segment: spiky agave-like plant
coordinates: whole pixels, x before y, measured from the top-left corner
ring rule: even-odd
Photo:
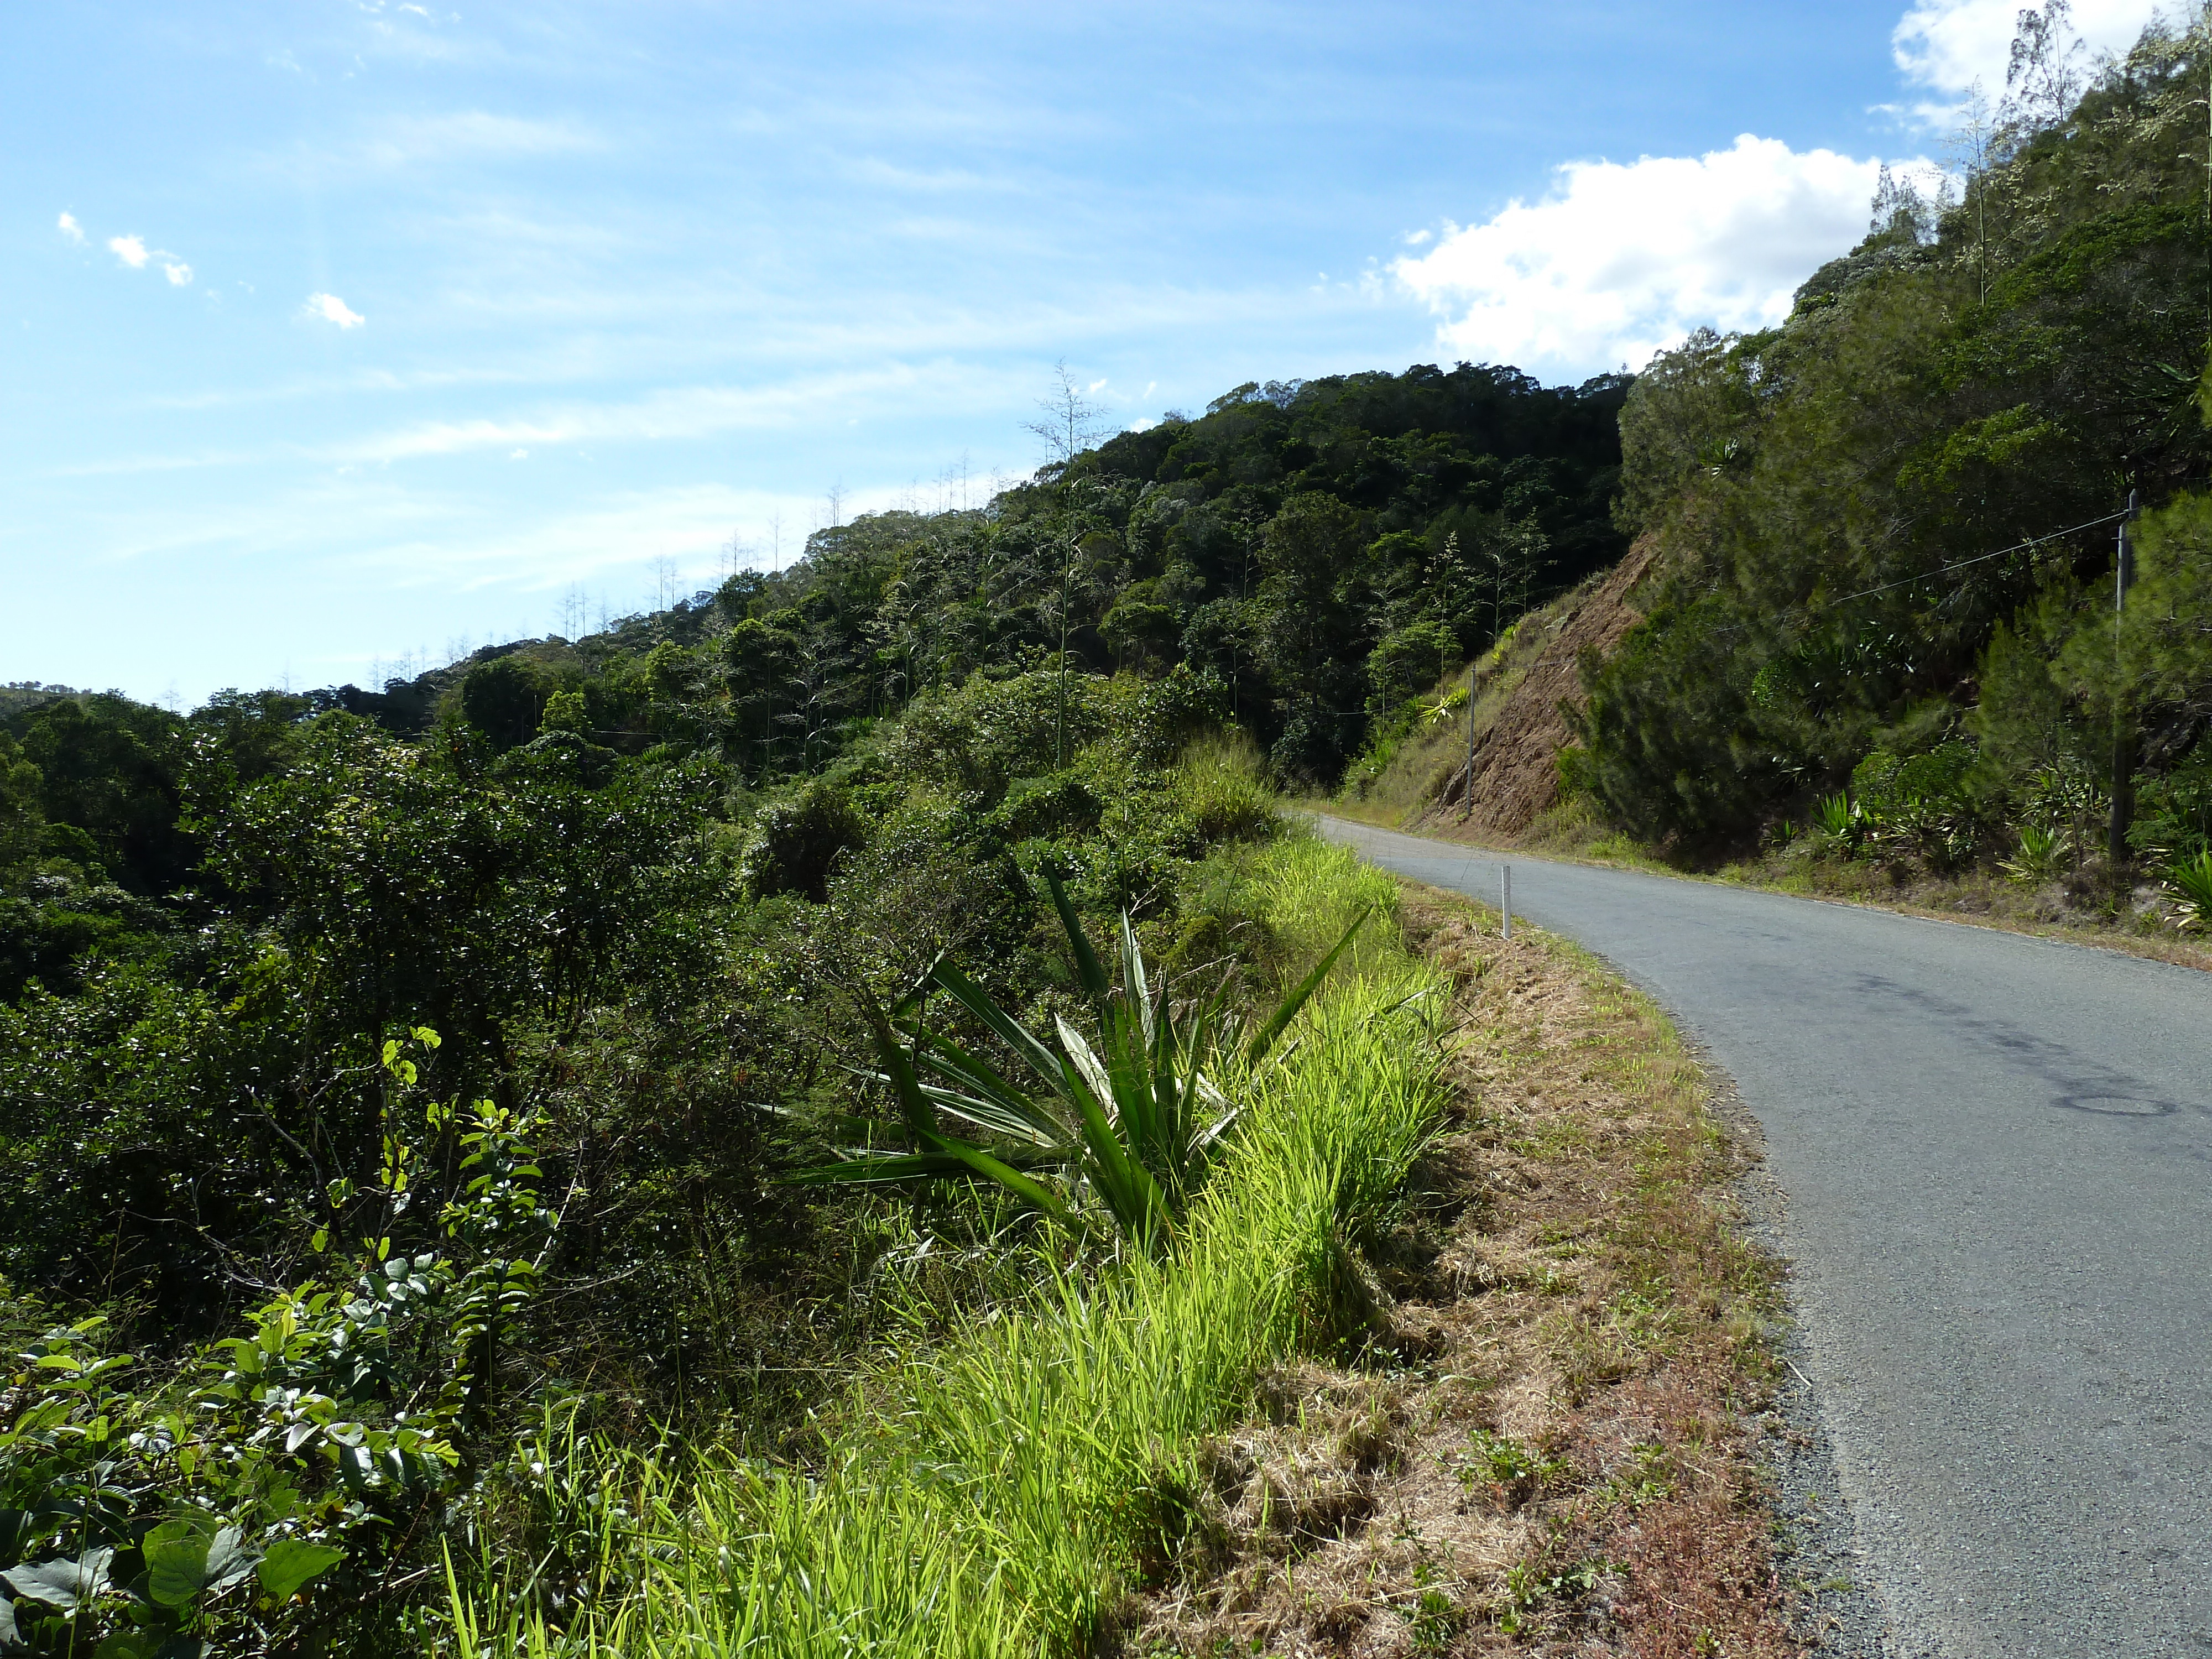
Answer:
[[[2201,930],[2212,924],[2212,848],[2200,852],[2194,859],[2176,861],[2168,866],[2166,886],[2177,902],[2179,927]]]
[[[1212,1148],[1233,1121],[1237,1111],[1207,1073],[1231,1051],[1230,1023],[1218,990],[1178,1012],[1152,986],[1127,913],[1119,917],[1121,984],[1115,988],[1090,942],[1056,873],[1046,872],[1052,901],[1067,934],[1078,981],[1097,1015],[1099,1039],[1095,1046],[1063,1018],[1056,1018],[1057,1048],[1037,1037],[949,962],[939,960],[916,990],[943,989],[1006,1044],[1036,1079],[1027,1086],[919,1018],[908,1036],[870,999],[860,1002],[906,1133],[921,1150],[898,1152],[872,1144],[787,1178],[812,1183],[902,1182],[947,1177],[988,1180],[1059,1219],[1077,1219],[1068,1199],[1037,1177],[1048,1170],[1091,1189],[1123,1236],[1148,1250],[1161,1245],[1200,1183]],[[1261,1062],[1372,913],[1364,908],[1318,963],[1237,1048],[1245,1066]],[[958,1120],[999,1144],[993,1147],[940,1127],[940,1116]],[[872,1143],[881,1142],[893,1126],[847,1119]]]

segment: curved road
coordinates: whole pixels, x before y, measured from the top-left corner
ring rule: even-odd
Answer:
[[[1510,854],[1515,912],[1601,955],[1659,1000],[1731,1076],[1765,1130],[1768,1170],[1786,1194],[1785,1249],[1795,1262],[1793,1299],[1861,1547],[1902,1656],[2212,1655],[2212,975],[2106,951],[1863,908]],[[1497,903],[1499,855],[1327,819],[1323,830],[1392,871]]]

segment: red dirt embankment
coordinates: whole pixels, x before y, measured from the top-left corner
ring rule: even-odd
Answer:
[[[1483,840],[1519,837],[1559,799],[1556,755],[1573,737],[1561,704],[1580,708],[1583,697],[1577,663],[1586,647],[1607,655],[1640,618],[1626,598],[1649,570],[1657,550],[1655,539],[1641,538],[1613,570],[1547,609],[1534,639],[1516,638],[1496,673],[1515,678],[1487,728],[1478,728],[1472,767],[1472,809],[1469,812],[1469,766],[1463,758],[1453,767],[1433,799],[1407,824]]]

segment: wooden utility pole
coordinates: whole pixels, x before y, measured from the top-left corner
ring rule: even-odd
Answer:
[[[2137,510],[2138,495],[2131,489],[2125,515],[2121,520],[2117,537],[2115,593],[2115,657],[2113,755],[2107,856],[2117,884],[2129,860],[2128,833],[2133,816],[2133,734],[2123,680],[2124,666],[2121,633],[2124,624],[2124,606],[2134,580],[2134,552],[2131,536],[2132,520]]]

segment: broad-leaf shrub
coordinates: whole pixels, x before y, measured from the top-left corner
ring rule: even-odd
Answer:
[[[538,1280],[534,1257],[549,1228],[523,1124],[490,1101],[407,1109],[418,1072],[410,1054],[437,1046],[427,1027],[386,1045],[385,1153],[373,1194],[331,1194],[333,1223],[380,1221],[329,1278],[282,1294],[249,1316],[245,1333],[192,1351],[168,1376],[132,1384],[148,1362],[101,1350],[102,1317],[49,1327],[15,1344],[0,1409],[0,1644],[127,1659],[219,1650],[254,1651],[327,1632],[422,1553],[422,1530],[482,1469],[494,1368]],[[36,1303],[0,1301],[12,1328],[37,1319]],[[452,1171],[441,1203],[416,1209],[441,1169]]]

